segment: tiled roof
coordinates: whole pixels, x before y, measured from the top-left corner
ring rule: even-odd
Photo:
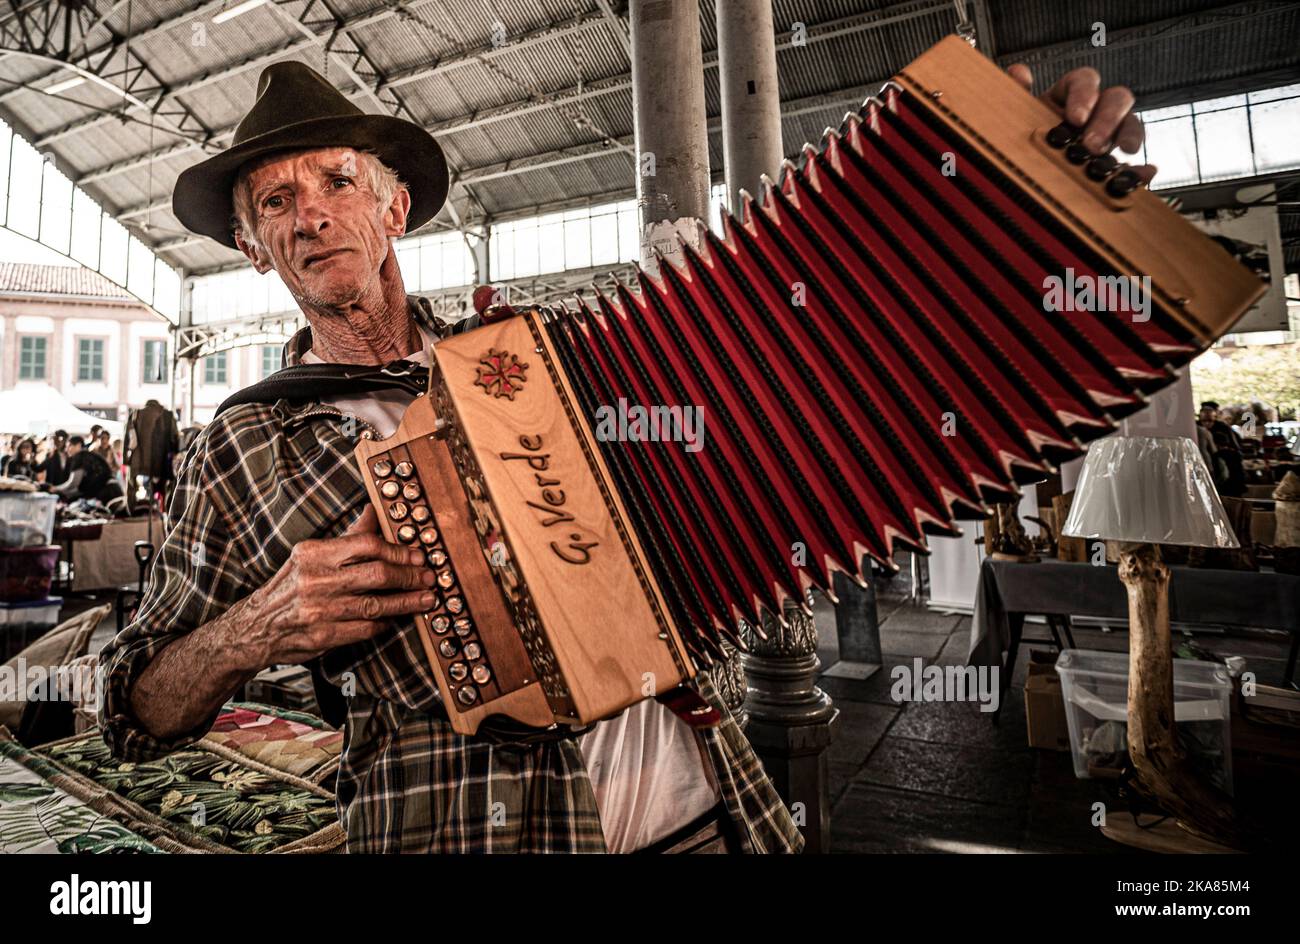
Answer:
[[[14,293],[96,297],[129,300],[134,299],[127,291],[99,273],[82,266],[64,266],[26,263],[0,263],[0,294]]]

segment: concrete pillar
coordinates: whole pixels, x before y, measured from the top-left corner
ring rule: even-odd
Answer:
[[[717,4],[717,28],[725,176],[728,204],[734,214],[740,207],[738,193],[742,188],[756,195],[763,173],[776,179],[784,155],[772,5],[771,0],[726,0]]]
[[[697,220],[707,221],[710,183],[707,123],[698,0],[630,0],[630,11],[638,205],[641,224],[641,263],[652,263],[652,247],[670,255],[681,236],[698,241]]]

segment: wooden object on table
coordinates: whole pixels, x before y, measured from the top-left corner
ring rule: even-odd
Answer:
[[[1137,822],[1127,813],[1114,813],[1107,816],[1100,830],[1109,839],[1150,852],[1168,854],[1236,854],[1238,850],[1189,833],[1174,820],[1166,818],[1162,822],[1158,816],[1146,815]]]
[[[1061,536],[1058,529],[1057,557],[1062,561],[1075,562],[1085,562],[1087,557],[1085,538]],[[1052,498],[1052,506],[1055,520],[1062,525],[1068,519],[1069,511],[1075,492],[1071,491]]]
[[[1119,575],[1128,593],[1130,662],[1127,703],[1127,734],[1129,753],[1140,787],[1154,803],[1177,818],[1182,826],[1208,841],[1240,847],[1244,838],[1230,797],[1201,778],[1192,768],[1176,734],[1168,593],[1169,573],[1154,544],[1125,542],[1121,547]]]
[[[994,515],[985,520],[985,549],[995,559],[1028,562],[1036,562],[1039,558],[1034,554],[1032,545],[1019,519],[1018,502],[1009,502],[993,504]]]
[[[1252,506],[1250,502],[1230,497],[1222,497],[1221,501],[1239,543],[1240,548],[1216,548],[1194,547],[1188,549],[1188,566],[1236,570],[1258,570],[1259,566],[1255,555],[1251,532]]]

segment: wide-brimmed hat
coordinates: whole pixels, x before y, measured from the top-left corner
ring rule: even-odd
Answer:
[[[412,199],[407,224],[408,232],[431,220],[442,207],[448,192],[448,172],[444,154],[432,135],[414,123],[391,116],[367,114],[353,104],[318,73],[299,61],[285,61],[268,66],[259,77],[256,102],[236,127],[232,147],[180,173],[173,192],[173,213],[190,231],[210,237],[227,246],[237,249],[230,223],[234,212],[232,189],[241,164],[276,151],[321,147],[347,147],[374,152],[408,187]]]

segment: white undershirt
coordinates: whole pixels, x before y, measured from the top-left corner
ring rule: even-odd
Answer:
[[[595,796],[609,852],[626,853],[645,847],[698,818],[716,805],[721,797],[695,735],[683,721],[654,699],[645,699],[614,718],[597,723],[592,730],[577,739]],[[413,396],[397,388],[354,396],[321,397],[321,402],[372,425],[380,437],[392,436]],[[428,363],[425,350],[406,357],[409,362]],[[302,355],[301,363],[322,363],[310,350]],[[426,346],[432,340],[425,334]]]

